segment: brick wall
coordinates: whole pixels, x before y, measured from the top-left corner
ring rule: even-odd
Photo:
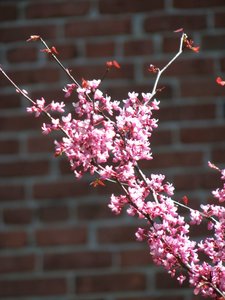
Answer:
[[[142,165],[146,172],[163,172],[175,184],[177,191],[176,198],[188,195],[192,206],[197,207],[200,202],[206,202],[210,197],[210,189],[217,187],[218,175],[207,168],[207,160],[212,161],[220,166],[225,166],[225,140],[224,101],[225,89],[215,84],[216,75],[225,76],[225,0],[190,0],[186,1],[172,0],[132,0],[8,1],[0,0],[0,63],[21,87],[27,89],[33,98],[44,96],[50,100],[63,98],[62,88],[68,82],[65,75],[54,62],[38,50],[42,47],[39,43],[25,43],[26,39],[33,34],[39,34],[59,50],[61,59],[66,66],[72,69],[75,77],[79,80],[83,77],[89,79],[102,77],[105,60],[116,59],[123,65],[120,72],[112,72],[103,85],[104,90],[117,98],[126,96],[128,91],[150,91],[155,78],[145,70],[150,63],[162,66],[177,52],[179,41],[173,30],[183,27],[201,48],[200,54],[187,51],[165,72],[159,86],[167,87],[159,94],[161,109],[157,115],[161,123],[153,137],[152,145],[155,159]],[[104,188],[94,188],[90,186],[90,176],[76,182],[65,160],[53,157],[53,137],[42,137],[40,127],[45,118],[35,119],[24,111],[28,104],[1,75],[0,82],[0,299],[54,300],[138,300],[163,299],[188,300],[201,298],[192,296],[186,284],[182,288],[163,271],[152,264],[146,245],[137,243],[134,236],[137,221],[124,216],[116,217],[106,208],[110,193],[116,187],[108,185]],[[194,233],[197,237],[203,233],[199,230]]]

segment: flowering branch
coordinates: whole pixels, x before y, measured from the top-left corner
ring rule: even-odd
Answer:
[[[55,130],[60,130],[65,134],[60,141],[55,141],[55,152],[56,156],[64,153],[70,162],[71,168],[77,178],[81,177],[87,172],[100,176],[91,183],[94,187],[98,185],[104,186],[106,181],[110,181],[119,185],[122,191],[121,195],[112,194],[109,206],[114,213],[119,214],[126,206],[128,215],[147,220],[147,228],[138,228],[136,235],[137,240],[141,241],[146,240],[155,263],[164,267],[172,277],[176,277],[181,284],[189,275],[189,283],[194,289],[194,293],[215,298],[221,297],[225,299],[225,268],[223,264],[225,260],[225,246],[224,242],[225,232],[225,208],[218,205],[201,205],[201,211],[195,210],[184,204],[172,199],[174,188],[172,184],[165,181],[165,176],[161,174],[151,174],[150,178],[144,174],[139,166],[139,160],[153,160],[150,145],[152,131],[158,126],[157,120],[153,118],[153,112],[159,109],[159,101],[153,98],[157,91],[157,85],[162,74],[181,54],[184,46],[196,52],[200,51],[181,29],[176,31],[182,32],[178,53],[161,69],[150,64],[149,71],[158,73],[151,93],[142,93],[140,97],[136,92],[128,93],[128,98],[123,101],[123,107],[120,102],[113,100],[99,89],[100,84],[112,67],[119,69],[120,65],[116,61],[106,62],[106,71],[101,80],[82,80],[82,84],[78,83],[70,73],[57,58],[58,52],[54,46],[50,48],[39,35],[31,36],[28,41],[40,40],[45,47],[42,51],[50,54],[68,75],[72,82],[63,89],[67,99],[75,90],[79,99],[73,104],[74,112],[60,118],[53,118],[50,112],[64,112],[64,103],[52,102],[46,106],[44,98],[34,101],[10,79],[6,73],[1,69],[2,74],[13,84],[15,88],[34,105],[26,110],[34,113],[37,118],[43,111],[48,117],[51,123],[42,125],[43,134],[47,134]],[[200,224],[204,218],[207,222],[208,229],[214,231],[214,236],[205,238],[198,243],[190,239],[190,226]],[[214,191],[213,195],[221,202],[225,201],[225,184],[223,189]],[[178,206],[185,207],[190,213],[190,221],[186,221],[184,217],[179,215]],[[199,256],[202,251],[211,263],[205,261],[201,262]],[[225,171],[209,164],[213,168],[220,172],[225,181]],[[223,85],[223,81],[217,78],[217,83]]]

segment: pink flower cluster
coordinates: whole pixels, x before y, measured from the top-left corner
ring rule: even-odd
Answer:
[[[111,181],[119,185],[121,189],[121,195],[111,195],[110,208],[115,214],[120,214],[124,208],[130,216],[136,216],[147,221],[147,227],[137,229],[136,238],[140,241],[147,241],[150,253],[155,263],[164,267],[172,277],[176,277],[181,285],[186,278],[194,289],[194,293],[217,299],[225,299],[225,209],[221,204],[225,199],[225,183],[221,189],[213,190],[213,195],[219,203],[214,205],[201,205],[200,210],[194,210],[187,206],[188,197],[183,197],[184,204],[173,199],[174,189],[173,185],[165,181],[165,176],[161,174],[151,174],[148,178],[139,167],[139,160],[152,160],[151,146],[150,142],[153,130],[157,127],[157,121],[153,116],[154,110],[159,110],[159,101],[153,98],[158,90],[157,85],[161,75],[183,51],[183,46],[195,52],[199,52],[199,46],[193,46],[193,41],[188,38],[182,28],[174,31],[181,34],[179,50],[175,56],[161,69],[150,64],[149,71],[156,74],[156,79],[151,93],[144,93],[140,95],[134,92],[128,93],[127,99],[120,101],[112,100],[109,95],[105,95],[100,89],[101,80],[83,81],[81,85],[74,79],[69,70],[65,68],[56,57],[58,53],[55,47],[49,48],[45,41],[39,36],[33,34],[28,41],[40,40],[45,47],[43,51],[52,56],[69,77],[72,82],[63,89],[66,99],[76,93],[77,98],[73,105],[73,111],[64,116],[59,114],[64,113],[65,103],[53,101],[47,105],[44,98],[33,101],[24,90],[20,89],[6,73],[0,67],[0,71],[25,98],[33,104],[26,110],[38,117],[43,112],[49,119],[51,123],[44,123],[42,127],[44,135],[56,130],[62,132],[63,136],[55,142],[55,156],[63,154],[68,158],[72,170],[77,178],[82,177],[87,171],[98,176],[92,186],[103,185],[105,181]],[[205,222],[210,235],[200,241],[193,241],[190,236],[190,227],[199,225]],[[120,65],[115,61],[106,62],[106,74],[112,67],[119,69]],[[188,218],[179,215],[179,206],[186,208],[189,213]],[[225,170],[221,170],[209,162],[210,167],[220,172],[222,180],[225,180]],[[224,81],[218,77],[217,83],[224,86]],[[201,260],[202,254],[205,259]]]
[[[112,100],[110,96],[104,94],[99,88],[101,80],[85,81],[84,86],[77,86],[69,83],[64,90],[66,99],[73,91],[77,92],[78,99],[73,105],[73,111],[65,116],[57,118],[51,117],[51,123],[42,125],[43,133],[47,134],[54,130],[61,130],[64,134],[60,141],[55,141],[55,155],[65,154],[76,177],[80,178],[86,172],[98,174],[99,182],[110,180],[120,185],[122,191],[121,195],[112,195],[109,207],[116,214],[120,214],[123,208],[126,207],[128,215],[146,219],[149,225],[145,228],[139,228],[136,233],[137,240],[141,241],[146,240],[151,254],[155,263],[164,267],[172,277],[176,277],[181,284],[188,276],[190,284],[194,287],[194,293],[215,298],[225,294],[225,268],[223,264],[225,260],[225,208],[218,205],[201,205],[201,212],[188,208],[190,212],[190,221],[187,220],[177,212],[179,204],[172,199],[174,191],[173,185],[165,181],[165,176],[161,174],[151,174],[149,178],[144,175],[137,164],[141,160],[152,160],[150,141],[152,132],[157,126],[157,120],[153,118],[153,111],[159,109],[159,102],[149,93],[142,93],[140,97],[136,92],[128,93],[128,98],[121,102]],[[42,112],[56,111],[63,112],[64,103],[53,102],[46,106],[43,98],[35,103],[32,107],[28,108],[28,112],[34,112],[37,117]],[[199,242],[190,239],[190,226],[201,224],[205,219],[208,223],[208,228],[213,234]],[[221,202],[225,201],[225,184],[223,188],[212,193]],[[201,251],[209,259],[201,263],[199,255]],[[221,170],[223,180],[225,178],[225,171]]]

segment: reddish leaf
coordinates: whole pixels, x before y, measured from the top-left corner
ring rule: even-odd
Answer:
[[[224,86],[225,85],[225,81],[223,81],[221,77],[217,77],[216,80],[217,84],[222,85],[220,86]]]
[[[183,202],[186,206],[188,204],[189,200],[187,196],[186,195],[182,197]]]
[[[174,31],[175,33],[182,32],[183,32],[183,28],[180,28]]]

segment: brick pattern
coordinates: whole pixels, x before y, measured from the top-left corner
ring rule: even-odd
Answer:
[[[152,137],[154,161],[141,163],[145,172],[163,172],[176,186],[178,198],[188,194],[193,208],[210,198],[210,189],[217,187],[219,176],[207,168],[207,161],[211,160],[220,166],[225,164],[225,141],[224,101],[225,89],[215,84],[216,76],[225,77],[224,39],[225,35],[225,0],[186,1],[174,0],[67,0],[13,1],[1,0],[0,5],[0,62],[15,81],[28,91],[34,99],[43,96],[50,100],[60,100],[63,96],[62,89],[67,82],[66,76],[49,57],[39,51],[42,46],[38,43],[26,43],[26,39],[32,34],[39,34],[58,49],[60,58],[78,80],[82,78],[100,78],[104,72],[105,60],[116,59],[123,65],[120,71],[112,71],[103,84],[103,89],[117,99],[126,96],[128,91],[149,92],[155,77],[147,72],[147,67],[151,63],[162,67],[178,49],[179,39],[173,31],[182,26],[201,48],[200,54],[196,54],[187,50],[164,74],[158,86],[165,88],[158,96],[161,101],[161,109],[156,115],[161,124]],[[53,154],[54,136],[42,136],[40,127],[45,118],[36,119],[26,113],[25,108],[28,104],[1,75],[0,80],[0,268],[0,299],[48,300],[169,300],[188,300],[201,298],[193,296],[187,285],[182,288],[164,272],[153,265],[147,246],[136,242],[134,234],[139,222],[123,215],[118,217],[112,215],[107,206],[109,195],[118,189],[113,184],[94,189],[90,184],[91,180],[88,176],[79,181],[75,180],[64,158],[55,158]],[[203,233],[200,227],[192,234],[197,237]]]

